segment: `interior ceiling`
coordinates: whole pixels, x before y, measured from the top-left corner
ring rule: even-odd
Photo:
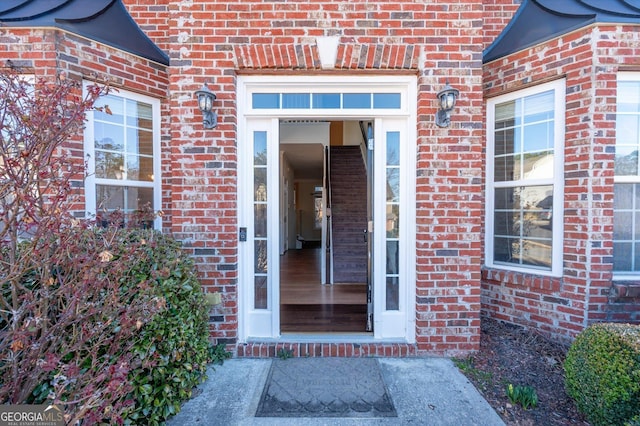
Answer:
[[[323,173],[323,149],[321,144],[294,144],[281,144],[280,149],[285,152],[285,156],[289,162],[294,172],[295,179],[322,179]]]

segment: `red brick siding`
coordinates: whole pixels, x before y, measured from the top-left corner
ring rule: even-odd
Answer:
[[[483,43],[482,24],[483,10],[481,1],[439,1],[430,3],[376,1],[219,1],[170,3],[171,104],[174,187],[174,233],[185,242],[196,259],[207,290],[223,292],[223,305],[213,311],[212,335],[232,345],[237,340],[237,285],[238,273],[236,195],[237,178],[236,125],[236,72],[244,70],[288,73],[318,71],[315,36],[334,35],[341,37],[336,72],[342,69],[345,75],[354,68],[375,72],[393,68],[407,69],[419,75],[418,123],[417,300],[417,351],[421,353],[445,354],[466,353],[477,349],[479,344],[481,191],[482,135],[481,51]],[[216,130],[203,131],[192,93],[206,81],[218,96],[220,123]],[[436,128],[433,121],[436,105],[435,95],[447,80],[462,93],[450,130]]]
[[[133,19],[145,33],[159,48],[167,52],[169,48],[169,35],[170,31],[168,17],[168,11],[171,0],[122,0]]]
[[[484,13],[483,20],[484,48],[488,47],[500,34],[509,22],[522,2],[521,0],[484,0],[483,3]]]
[[[564,157],[565,162],[563,276],[557,279],[543,278],[533,275],[487,270],[483,271],[483,312],[507,321],[538,328],[557,338],[572,337],[592,321],[623,319],[616,307],[608,302],[612,284],[613,173],[615,134],[616,77],[619,69],[625,65],[640,65],[636,40],[640,26],[599,26],[586,28],[486,64],[484,68],[485,96],[491,96],[557,78],[566,78],[566,127]],[[626,311],[639,310],[639,305]]]
[[[108,78],[113,88],[120,88],[149,95],[161,99],[164,120],[168,122],[166,101],[168,82],[168,78],[165,67],[118,50],[63,31],[52,29],[29,29],[7,28],[0,31],[0,53],[4,60],[11,60],[13,64],[22,67],[25,73],[35,74],[36,79],[42,78],[51,80],[61,74],[76,80],[104,80]],[[70,142],[68,146],[79,160],[84,162],[84,150],[82,134]],[[165,181],[162,186],[165,194],[162,208],[166,213],[163,219],[166,229],[170,223],[169,182]],[[163,164],[169,165],[169,148],[168,133],[164,131],[162,137]],[[77,214],[84,215],[84,196],[81,192]],[[165,176],[170,172],[167,166],[162,172]],[[78,182],[77,186],[82,189],[82,182]]]

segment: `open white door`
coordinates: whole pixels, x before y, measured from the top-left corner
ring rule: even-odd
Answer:
[[[415,187],[415,178],[410,174],[412,161],[413,147],[407,141],[407,121],[400,119],[375,119],[373,210],[373,267],[374,337],[379,338],[404,338],[411,339],[412,331],[407,329],[412,323],[411,318],[413,311],[412,301],[413,293],[410,288],[415,279],[415,240],[412,234],[416,234],[411,210],[415,205],[415,198],[412,194]]]
[[[239,169],[238,201],[239,205],[239,250],[242,266],[239,271],[239,280],[245,312],[243,326],[244,338],[278,337],[280,333],[279,326],[279,237],[280,233],[279,208],[279,119],[248,119],[239,140],[239,164],[247,166]]]

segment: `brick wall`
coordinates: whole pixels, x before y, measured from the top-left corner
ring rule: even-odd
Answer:
[[[640,65],[637,43],[638,27],[600,25],[579,30],[542,44],[491,62],[484,67],[485,96],[488,97],[558,78],[566,78],[566,93],[565,176],[563,274],[561,278],[551,278],[487,269],[483,270],[483,313],[503,320],[540,329],[559,339],[566,339],[576,334],[592,321],[611,320],[631,320],[640,308],[636,300],[624,299],[622,309],[612,294],[613,171],[615,135],[616,76],[623,67]]]
[[[169,50],[169,30],[168,11],[171,0],[122,0],[132,18],[145,33],[158,47],[166,52]]]
[[[483,18],[484,48],[488,47],[500,34],[509,22],[522,2],[522,0],[483,0],[484,15]]]
[[[333,35],[341,37],[335,72],[347,74],[355,70],[378,73],[400,70],[419,74],[418,125],[418,152],[417,319],[418,351],[433,353],[462,353],[477,349],[479,342],[480,278],[481,174],[482,94],[481,89],[482,1],[436,1],[427,3],[408,1],[218,1],[170,3],[171,114],[174,219],[173,232],[184,241],[196,259],[207,290],[223,292],[223,305],[214,312],[213,336],[231,344],[236,343],[238,312],[237,287],[238,271],[236,199],[237,176],[235,76],[241,72],[298,73],[319,72],[315,36]],[[192,93],[206,81],[218,96],[220,123],[216,129],[203,132]],[[462,93],[450,130],[436,128],[433,119],[436,106],[435,95],[447,80]]]
[[[109,79],[112,86],[160,98],[165,112],[163,116],[167,119],[167,98],[168,76],[165,67],[112,48],[63,31],[52,29],[31,29],[5,28],[0,31],[0,55],[5,61],[9,60],[16,66],[20,66],[23,72],[35,75],[36,79],[42,78],[52,80],[61,74],[80,82],[84,79],[89,81]],[[69,141],[67,146],[79,161],[84,162],[84,149],[82,135],[78,135],[77,139]],[[167,213],[164,218],[166,228],[170,222],[169,186],[164,182],[163,187],[166,193],[162,207]],[[163,144],[164,162],[168,164],[169,143],[165,133]],[[78,216],[84,216],[84,202],[83,193],[79,192]],[[83,182],[78,181],[74,184],[78,188],[83,188]],[[162,174],[169,173],[166,167]]]

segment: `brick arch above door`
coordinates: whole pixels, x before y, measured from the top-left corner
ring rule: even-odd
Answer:
[[[320,54],[317,43],[303,43],[301,44],[243,44],[234,46],[234,51],[237,69],[243,70],[314,70],[327,69],[321,65]],[[420,48],[414,45],[396,44],[364,44],[340,43],[338,47],[334,70],[417,70],[420,52]]]

